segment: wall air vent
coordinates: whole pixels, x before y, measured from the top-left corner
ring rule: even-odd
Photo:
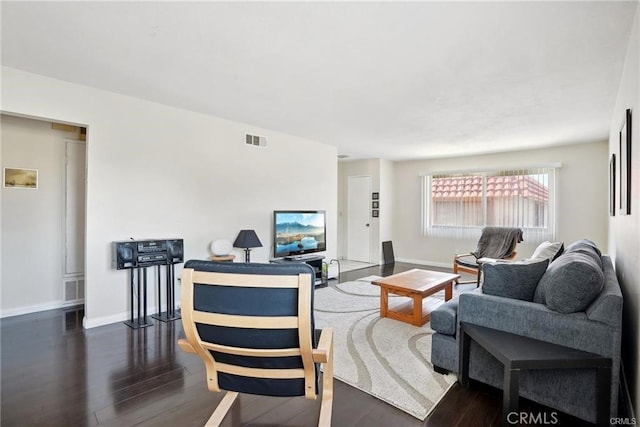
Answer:
[[[246,138],[245,141],[246,145],[249,145],[262,147],[266,147],[267,143],[267,141],[266,137],[248,134],[246,134]]]
[[[84,300],[84,286],[85,288],[84,278],[80,277],[72,277],[64,280],[64,304],[75,303]]]

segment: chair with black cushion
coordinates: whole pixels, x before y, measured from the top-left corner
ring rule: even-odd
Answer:
[[[505,227],[484,227],[483,229],[475,251],[469,253],[459,254],[455,254],[453,262],[453,273],[457,274],[461,272],[471,273],[476,275],[476,281],[459,281],[456,283],[475,283],[480,284],[481,275],[483,262],[499,260],[509,260],[514,259],[517,253],[515,250],[518,243],[523,242],[523,232],[521,228]]]
[[[308,399],[316,399],[319,394],[320,363],[323,368],[319,426],[330,426],[333,394],[333,331],[329,328],[323,329],[317,338],[313,318],[314,270],[304,263],[277,264],[220,263],[192,260],[186,263],[182,275],[181,315],[186,338],[177,342],[184,351],[199,355],[205,364],[207,385],[210,391],[227,391],[206,425],[218,427],[240,393],[287,397],[304,396]]]

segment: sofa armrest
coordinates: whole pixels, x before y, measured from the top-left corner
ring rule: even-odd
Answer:
[[[439,306],[437,309],[432,311],[430,317],[430,327],[436,332],[453,336],[456,334],[457,322],[458,298],[454,298]]]
[[[620,331],[604,323],[588,319],[584,312],[565,314],[548,309],[545,305],[531,302],[472,292],[459,295],[458,318],[460,322],[466,322],[504,331],[528,337],[606,356],[617,358],[618,354],[614,354],[615,348],[619,347]]]

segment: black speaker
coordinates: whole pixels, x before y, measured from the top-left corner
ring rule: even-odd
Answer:
[[[124,269],[134,268],[138,265],[137,242],[133,241],[123,241],[119,242],[113,242],[112,246],[113,252],[112,258],[114,267],[119,270]]]
[[[394,264],[395,262],[394,252],[393,250],[392,241],[383,241],[382,244],[384,263],[384,265],[390,264]]]
[[[184,262],[184,248],[183,239],[170,239],[166,241],[167,255],[167,264],[173,264],[180,263]]]

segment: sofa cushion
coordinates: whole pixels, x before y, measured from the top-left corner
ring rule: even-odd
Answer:
[[[578,248],[586,248],[596,253],[599,257],[602,256],[601,252],[597,246],[593,241],[586,239],[583,239],[575,241],[565,248],[565,252],[570,252]]]
[[[564,253],[582,253],[591,257],[599,266],[602,269],[601,251],[597,247],[592,241],[585,239],[571,243],[565,250]]]
[[[564,254],[549,265],[548,269],[540,280],[533,301],[542,303],[552,310],[564,313],[570,313],[584,311],[599,294],[602,290],[604,285],[604,276],[601,266],[591,255],[579,250]]]
[[[430,326],[436,332],[448,335],[456,335],[457,321],[458,297],[450,300],[441,305],[435,310],[431,312],[430,319]]]
[[[530,260],[514,262],[506,262],[488,263],[483,265],[483,275],[482,292],[486,294],[528,301],[533,301],[534,292],[549,263],[549,259],[545,258],[538,260]]]
[[[540,259],[548,259],[550,263],[555,260],[559,256],[564,252],[564,246],[563,242],[555,242],[545,241],[540,244],[529,259],[533,260]]]

